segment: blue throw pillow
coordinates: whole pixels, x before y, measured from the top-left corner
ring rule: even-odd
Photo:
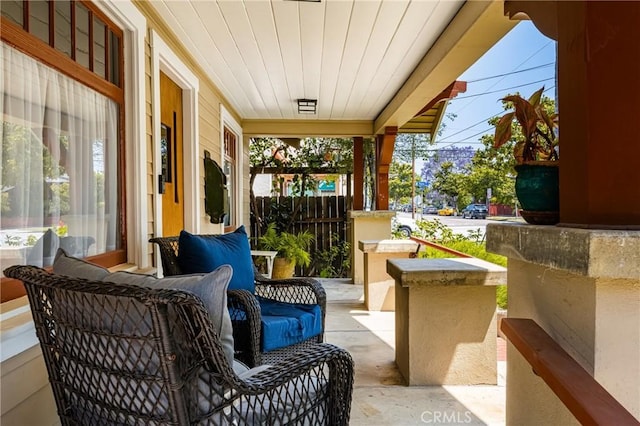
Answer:
[[[254,271],[249,242],[244,226],[240,226],[237,230],[232,233],[210,236],[200,236],[191,234],[183,230],[179,237],[178,262],[184,274],[202,273],[208,273],[225,264],[232,265],[233,275],[228,289],[245,289],[253,293],[255,289],[254,278]]]

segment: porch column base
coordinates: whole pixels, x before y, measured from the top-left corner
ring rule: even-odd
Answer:
[[[487,250],[508,257],[508,317],[533,319],[636,418],[640,418],[640,232],[578,229],[548,226],[539,226],[501,223],[487,225]],[[529,425],[546,424],[578,424],[574,417],[543,381],[533,373],[531,367],[510,343],[507,350],[507,424]]]

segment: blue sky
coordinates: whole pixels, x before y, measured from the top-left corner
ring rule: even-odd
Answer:
[[[555,98],[555,61],[556,51],[555,42],[543,35],[528,21],[522,21],[462,75],[457,79],[468,82],[467,91],[450,101],[446,111],[447,114],[454,113],[458,116],[452,121],[445,117],[443,121],[446,127],[436,139],[438,148],[471,146],[477,149],[482,146],[479,142],[480,135],[493,132],[493,128],[486,123],[489,118],[502,113],[500,98],[509,93],[519,92],[526,97],[544,85],[546,95]],[[487,79],[484,78],[507,74],[502,77]]]

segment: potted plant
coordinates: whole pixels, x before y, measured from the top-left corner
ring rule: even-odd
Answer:
[[[501,117],[496,126],[494,141],[495,148],[499,148],[514,137],[516,138],[513,153],[516,163],[515,168],[517,175],[515,185],[516,195],[523,209],[522,216],[528,222],[534,224],[554,224],[559,222],[559,194],[558,173],[559,157],[557,129],[558,125],[558,115],[554,113],[549,114],[545,109],[541,101],[544,86],[526,99],[518,95],[509,95],[501,100],[511,103],[513,110]]]
[[[289,278],[293,276],[296,265],[309,266],[311,258],[309,251],[310,245],[314,238],[310,232],[306,231],[295,234],[284,232],[278,232],[274,223],[268,225],[266,232],[259,238],[260,246],[265,250],[272,250],[278,252],[273,264],[272,278],[276,279]]]

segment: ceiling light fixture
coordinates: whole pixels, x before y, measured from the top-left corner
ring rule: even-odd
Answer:
[[[301,114],[316,114],[317,100],[315,99],[299,99],[297,100],[298,106],[298,113]]]

